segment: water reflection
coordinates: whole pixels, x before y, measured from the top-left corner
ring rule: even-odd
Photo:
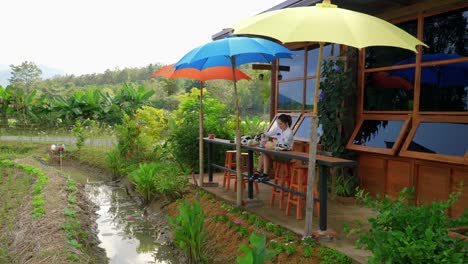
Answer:
[[[117,186],[112,186],[104,184],[86,185],[86,190],[90,198],[99,208],[97,212],[98,237],[101,242],[100,247],[104,248],[111,263],[120,264],[133,263],[179,263],[172,252],[171,248],[162,241],[158,241],[160,232],[153,227],[146,214],[139,205],[129,198],[124,188]]]

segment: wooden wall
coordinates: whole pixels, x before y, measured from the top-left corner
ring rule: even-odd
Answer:
[[[360,186],[372,194],[388,194],[393,200],[397,197],[400,190],[404,187],[415,187],[415,201],[417,205],[421,205],[425,203],[429,203],[434,200],[444,200],[448,199],[450,193],[462,189],[462,194],[457,202],[451,209],[449,213],[450,217],[459,217],[468,206],[468,166],[457,166],[436,162],[426,161],[366,153],[360,153],[358,160],[359,164],[358,169],[358,176],[360,180]],[[464,182],[464,186],[460,187],[461,182]]]

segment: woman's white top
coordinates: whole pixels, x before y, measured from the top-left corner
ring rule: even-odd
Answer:
[[[281,144],[286,147],[287,150],[292,150],[293,148],[294,138],[292,130],[288,127],[285,131],[282,131],[281,128],[277,127],[277,128],[269,132],[265,132],[265,135],[270,137],[274,135],[277,139],[277,145]]]

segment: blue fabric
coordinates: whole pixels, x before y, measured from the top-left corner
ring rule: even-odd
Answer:
[[[275,42],[260,38],[238,37],[230,37],[210,42],[194,49],[193,49],[175,64],[175,69],[191,68],[204,69],[216,66],[232,66],[236,67],[243,64],[250,63],[270,63],[274,60],[280,58],[291,58],[293,53],[285,47]],[[235,58],[235,65],[232,65],[231,61],[231,57]]]

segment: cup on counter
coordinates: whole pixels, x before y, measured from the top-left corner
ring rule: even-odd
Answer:
[[[208,137],[208,139],[214,139],[215,137],[215,135],[213,134],[209,134]]]

